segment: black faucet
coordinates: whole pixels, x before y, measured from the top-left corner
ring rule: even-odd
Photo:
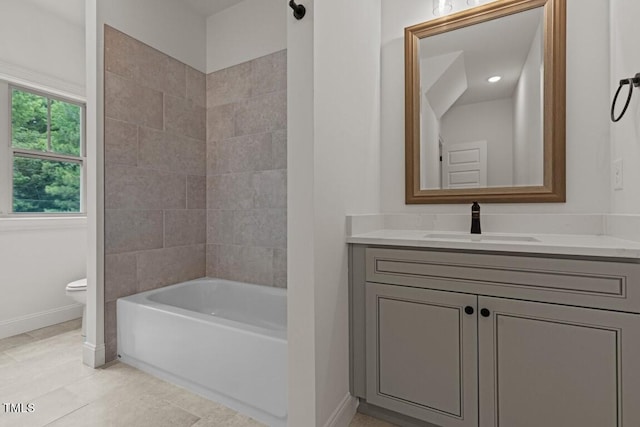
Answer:
[[[474,201],[472,206],[471,209],[471,234],[481,234],[480,213],[480,206],[477,201]]]

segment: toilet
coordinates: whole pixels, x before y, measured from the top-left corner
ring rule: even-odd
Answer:
[[[82,325],[82,337],[86,337],[86,328],[85,324],[86,310],[87,280],[88,279],[84,278],[67,284],[66,289],[66,294],[77,302],[83,304]]]

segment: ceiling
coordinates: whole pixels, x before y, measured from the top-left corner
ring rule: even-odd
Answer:
[[[538,8],[422,39],[419,46],[421,59],[426,59],[459,51],[463,52],[468,84],[468,88],[454,105],[462,105],[511,97],[517,84],[537,30],[543,20],[543,8]],[[487,78],[496,75],[502,76],[502,80],[494,84],[487,83]]]
[[[84,0],[20,0],[22,1],[29,2],[42,9],[62,19],[71,24],[84,27],[85,25],[85,13]],[[194,11],[198,14],[207,17],[237,4],[243,0],[174,0],[176,1],[183,2]]]
[[[21,0],[30,3],[73,25],[84,27],[85,25],[85,0]]]
[[[235,5],[241,2],[243,0],[177,0],[179,1],[183,1],[189,5],[192,9],[198,13],[207,17],[214,14],[219,12],[227,8]]]

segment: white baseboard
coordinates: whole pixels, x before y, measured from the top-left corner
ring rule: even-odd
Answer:
[[[326,423],[324,427],[348,427],[356,412],[358,405],[358,399],[354,397],[348,392]]]
[[[87,342],[84,342],[83,347],[83,363],[88,366],[93,368],[97,368],[105,364],[106,354],[106,348],[104,344],[102,344],[95,346]]]
[[[2,321],[0,321],[0,339],[20,334],[60,323],[82,317],[83,309],[83,304],[74,304],[45,311]]]

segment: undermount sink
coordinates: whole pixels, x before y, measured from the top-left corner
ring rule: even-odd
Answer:
[[[450,240],[473,241],[484,241],[489,242],[493,241],[508,242],[540,242],[539,239],[529,236],[503,235],[489,235],[479,234],[479,235],[452,233],[431,233],[423,236],[428,239],[443,239]]]

